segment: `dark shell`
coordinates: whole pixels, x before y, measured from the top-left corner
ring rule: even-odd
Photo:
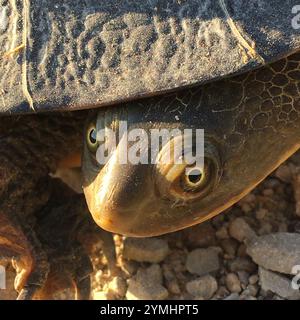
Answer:
[[[84,0],[26,0],[22,1],[8,0],[0,0],[0,113],[26,112],[48,110],[65,110],[97,107],[156,94],[186,86],[194,85],[254,68],[291,53],[300,47],[300,32],[292,27],[294,1],[290,0],[147,0]]]

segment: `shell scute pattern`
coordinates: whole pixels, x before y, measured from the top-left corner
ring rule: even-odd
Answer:
[[[126,12],[126,3],[120,5],[114,9],[110,8],[111,2],[97,4],[92,1],[93,5],[87,5],[88,1],[77,2],[67,3],[53,8],[48,5],[35,9],[32,28],[32,33],[41,35],[46,41],[31,41],[29,56],[30,79],[30,87],[35,96],[47,86],[56,90],[69,88],[72,92],[81,85],[86,86],[97,84],[98,89],[107,90],[120,80],[134,78],[136,69],[141,80],[139,85],[142,89],[145,84],[147,91],[156,89],[158,78],[165,76],[165,83],[171,77],[173,81],[184,72],[192,78],[196,69],[190,59],[197,60],[197,56],[203,57],[203,50],[209,54],[211,46],[218,46],[224,48],[232,45],[230,38],[230,31],[227,25],[222,23],[218,17],[206,21],[196,18],[205,17],[206,11],[213,12],[216,8],[211,1],[198,2],[190,0],[187,4],[175,2],[168,2],[168,8],[161,8],[157,1],[157,14],[149,12],[149,8],[156,8],[153,3],[149,4],[139,4],[135,11]],[[129,86],[137,86],[136,81],[126,83],[123,88],[130,92],[134,89]],[[178,70],[178,75],[173,73]]]
[[[300,87],[299,60],[297,60],[300,56],[299,54],[295,54],[254,72],[255,78],[260,85],[258,87],[255,82],[245,82],[245,97],[251,97],[249,108],[253,114],[250,129],[264,128],[269,126],[276,130],[276,123],[281,122],[281,126],[298,126],[297,121],[299,122],[300,115],[298,105],[299,105]],[[246,108],[247,110],[247,104],[244,99],[239,109]],[[257,114],[253,113],[253,110],[257,110]]]
[[[241,135],[241,139],[245,139],[248,133],[259,130],[267,130],[280,131],[283,127],[291,131],[295,127],[299,128],[300,110],[300,77],[295,79],[287,75],[286,70],[294,71],[290,68],[293,66],[297,72],[300,64],[296,60],[294,55],[275,63],[248,73],[206,84],[201,87],[197,87],[183,90],[160,98],[147,99],[148,111],[148,115],[151,119],[156,109],[164,108],[165,114],[175,113],[182,114],[190,112],[189,107],[193,107],[197,115],[199,111],[203,118],[215,113],[224,113],[218,118],[227,117],[233,123],[231,131],[229,134],[234,136]],[[185,114],[186,118],[190,115]],[[139,103],[143,104],[143,100]]]

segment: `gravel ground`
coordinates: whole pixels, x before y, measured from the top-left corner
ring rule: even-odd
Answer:
[[[298,152],[242,200],[222,214],[209,221],[182,231],[159,237],[141,239],[125,238],[114,235],[117,250],[119,272],[113,276],[109,273],[105,258],[100,249],[93,256],[94,269],[92,298],[97,300],[114,299],[190,299],[198,300],[209,299],[241,300],[288,299],[300,299],[300,292],[291,287],[294,272],[300,272],[292,268],[300,263],[300,153]],[[0,299],[14,299],[16,295],[12,288],[14,273],[8,268],[7,290],[0,290]]]

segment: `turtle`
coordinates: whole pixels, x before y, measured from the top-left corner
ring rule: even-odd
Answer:
[[[43,289],[51,287],[51,280],[68,271],[80,298],[88,298],[91,266],[83,244],[84,240],[93,234],[97,225],[107,231],[133,237],[155,236],[185,228],[211,218],[237,202],[300,147],[300,38],[296,3],[291,0],[252,0],[245,5],[241,0],[154,0],[143,2],[132,0],[117,1],[75,0],[58,1],[36,0],[12,1],[0,0],[0,101],[0,253],[13,258],[13,264],[17,272],[16,285],[21,300],[44,295]],[[101,140],[101,132],[120,132],[125,122],[128,131],[147,135],[154,130],[179,130],[184,136],[172,134],[168,140],[159,142],[155,162],[149,161],[149,149],[130,141],[124,150],[124,134],[116,138]],[[168,150],[187,135],[193,137],[198,128],[203,134],[202,154],[199,161],[176,163],[175,154],[168,162],[163,161]],[[78,171],[80,166],[84,196],[75,193],[52,177],[61,169]],[[136,149],[135,157],[141,160],[148,157],[148,162],[119,162],[120,155]],[[103,147],[112,149],[105,163],[99,161],[99,152]],[[188,149],[192,155],[195,150],[193,140]],[[88,210],[96,223],[91,223]],[[111,238],[105,242],[112,244]]]

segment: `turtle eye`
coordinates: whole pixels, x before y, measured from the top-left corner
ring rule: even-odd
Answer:
[[[94,153],[97,151],[97,148],[99,144],[97,140],[97,133],[95,124],[91,124],[88,128],[87,130],[86,137],[87,145],[90,151]]]
[[[222,175],[222,164],[219,152],[218,145],[207,138],[207,140],[204,146],[204,157],[200,155],[194,160],[193,144],[190,149],[186,148],[184,156],[179,152],[174,152],[171,145],[169,149],[164,146],[158,155],[156,169],[156,179],[157,187],[162,197],[167,198],[173,198],[180,199],[184,201],[201,199],[207,196],[217,185]],[[165,155],[169,155],[171,150],[171,160],[170,156],[165,158]],[[172,142],[175,144],[174,140],[177,138],[175,137]],[[191,159],[195,161],[190,161]]]
[[[197,199],[205,197],[215,186],[218,179],[218,169],[215,162],[209,158],[205,158],[204,168],[202,168],[195,165],[188,166],[182,170],[180,175],[175,179],[171,185],[170,192],[177,197],[188,200],[189,199]]]
[[[205,179],[205,175],[202,169],[197,167],[189,167],[188,169],[187,167],[181,178],[181,182],[183,189],[187,190],[191,190],[199,188]]]
[[[188,192],[195,193],[203,192],[209,185],[211,181],[212,171],[213,169],[210,163],[210,161],[207,161],[206,165],[202,168],[195,166],[186,167],[184,171],[182,173],[179,179],[179,183],[178,187],[184,192]]]

